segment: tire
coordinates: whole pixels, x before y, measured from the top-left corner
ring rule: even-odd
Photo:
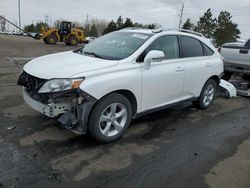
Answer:
[[[126,130],[128,128],[132,118],[132,109],[131,104],[127,98],[126,97],[122,95],[117,93],[113,93],[103,98],[99,101],[97,103],[94,107],[91,113],[89,121],[88,128],[93,138],[95,138],[98,142],[102,143],[106,143],[114,141],[121,137]]]
[[[74,35],[72,35],[71,37],[70,35],[69,41],[69,45],[72,46],[77,46],[79,42],[78,38]]]
[[[223,79],[227,81],[230,80],[233,74],[234,73],[228,72],[224,72],[224,74],[222,78]]]
[[[46,39],[45,37],[43,40],[45,43],[45,44],[49,44],[48,43]]]
[[[56,35],[52,34],[48,35],[45,39],[46,43],[45,41],[46,44],[55,45],[58,41],[58,39]]]
[[[217,91],[218,85],[215,80],[211,79],[207,81],[202,90],[199,98],[197,102],[199,108],[201,109],[205,109],[209,108],[212,104],[215,98]]]

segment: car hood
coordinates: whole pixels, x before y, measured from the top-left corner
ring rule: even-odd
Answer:
[[[96,70],[107,68],[115,65],[118,64],[118,61],[113,61],[96,58],[75,53],[73,51],[69,51],[67,52],[57,53],[55,54],[43,56],[32,60],[24,66],[24,71],[29,74],[39,78],[45,79],[62,78],[74,78],[74,75],[78,75],[82,73],[84,77],[84,73],[91,71]]]

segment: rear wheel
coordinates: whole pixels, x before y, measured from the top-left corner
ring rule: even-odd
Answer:
[[[51,34],[47,36],[44,41],[47,41],[45,42],[46,44],[55,45],[58,41],[58,39],[56,35],[52,34]]]
[[[210,80],[207,81],[203,88],[200,96],[198,102],[198,107],[202,109],[206,109],[210,107],[213,102],[216,95],[217,89],[218,88],[217,84],[215,80],[210,79]]]
[[[115,93],[110,95],[109,95],[100,100],[95,106],[90,116],[89,123],[89,130],[92,136],[97,140],[102,143],[106,143],[114,141],[117,139],[125,132],[129,125],[132,117],[132,108],[130,103],[128,99],[124,96],[120,94]]]
[[[79,42],[78,38],[74,35],[72,35],[71,37],[70,35],[69,41],[69,45],[73,46],[77,46]]]

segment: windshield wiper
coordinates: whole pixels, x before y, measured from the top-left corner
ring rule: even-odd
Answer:
[[[97,54],[93,52],[86,52],[85,50],[84,54],[96,57],[97,58],[104,59],[102,57]]]

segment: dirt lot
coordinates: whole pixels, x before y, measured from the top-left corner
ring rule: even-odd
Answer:
[[[6,57],[34,57],[55,52],[73,49],[63,45],[49,46],[37,41],[23,37],[0,35],[0,173],[0,187],[131,187],[216,187],[243,187],[250,188],[250,99],[239,97],[235,99],[226,100],[222,98],[218,98],[209,110],[201,111],[191,107],[185,108],[180,107],[170,109],[149,115],[134,121],[124,137],[113,144],[100,145],[87,136],[79,136],[69,132],[60,127],[58,123],[32,110],[23,101],[20,89],[16,84],[20,68],[6,61]]]

